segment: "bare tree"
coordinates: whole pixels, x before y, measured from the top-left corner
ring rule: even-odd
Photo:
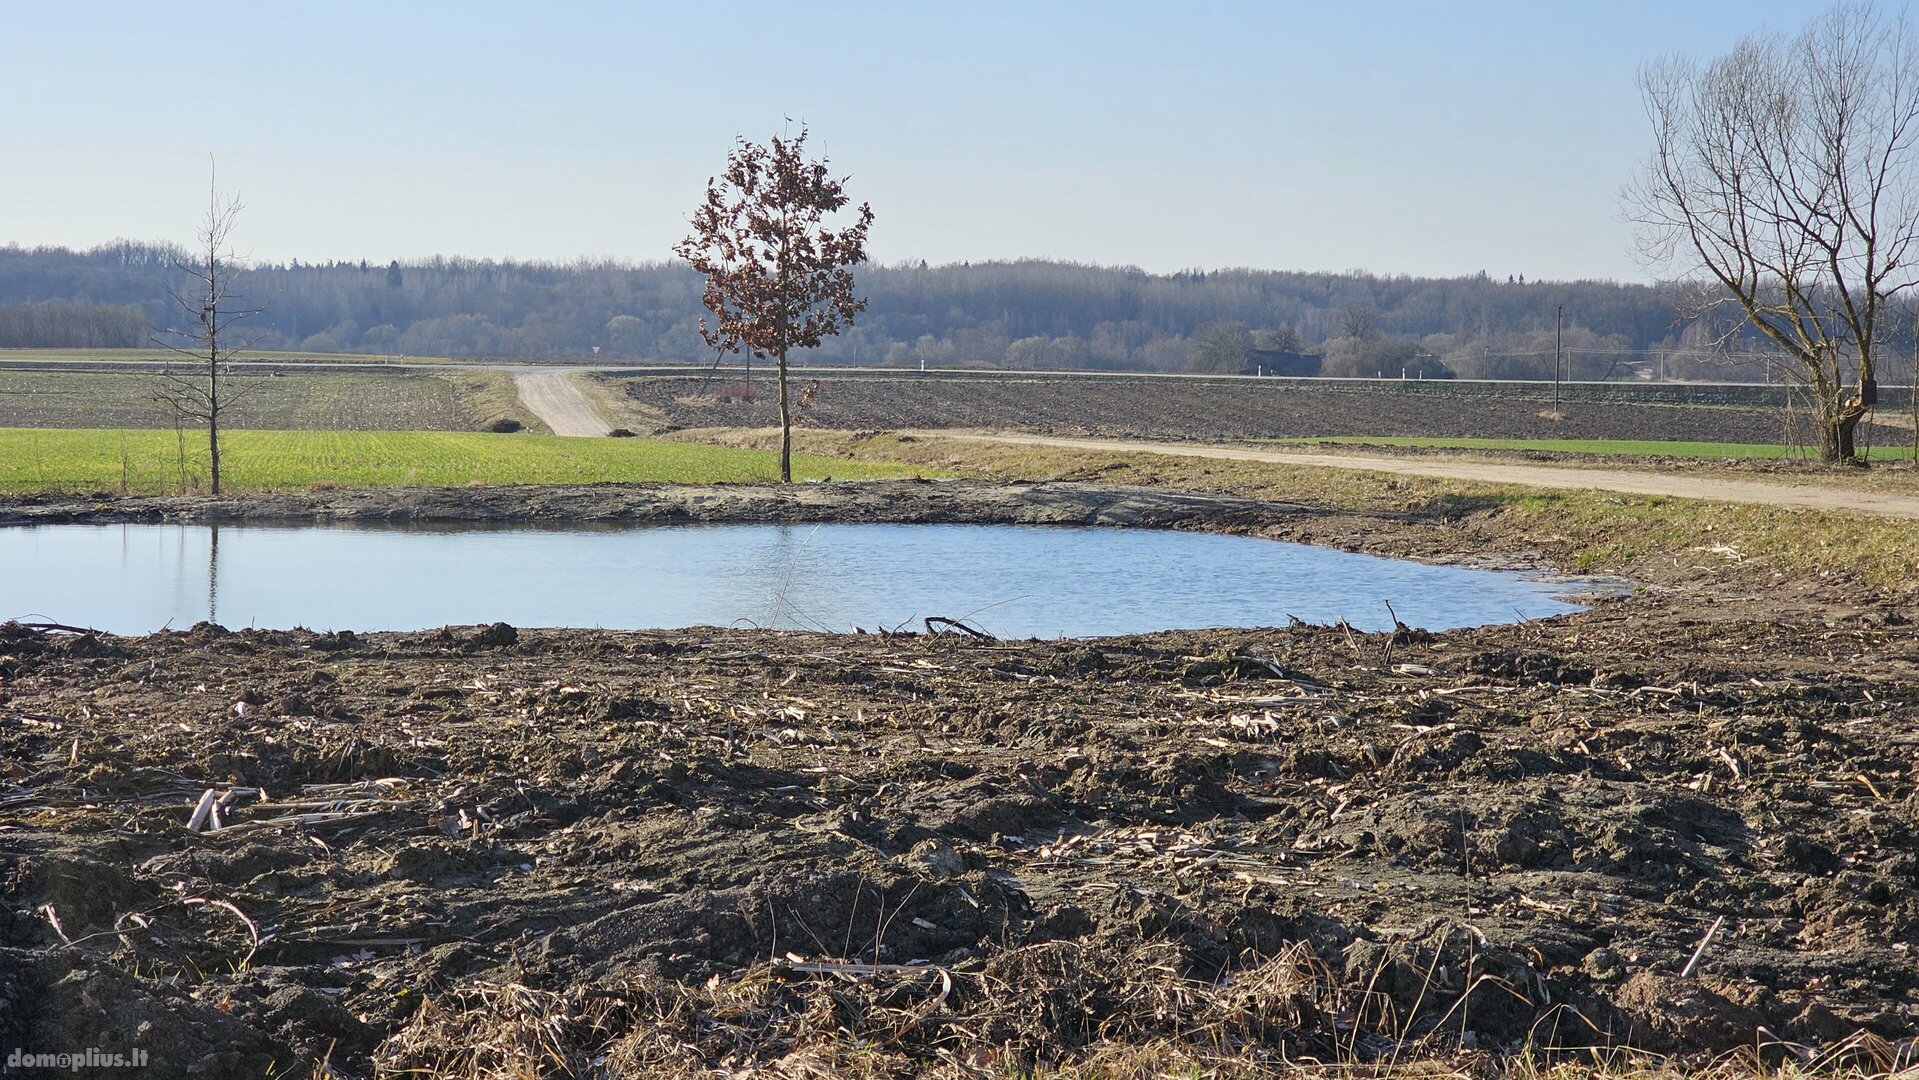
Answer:
[[[1302,352],[1303,343],[1295,325],[1289,322],[1283,322],[1273,329],[1262,331],[1258,336],[1261,348],[1284,352]]]
[[[781,427],[780,480],[791,482],[791,410],[788,391],[788,350],[814,347],[851,324],[866,302],[855,297],[852,267],[866,260],[864,246],[873,214],[863,202],[843,229],[827,227],[827,216],[848,206],[843,180],[831,177],[826,159],[807,161],[803,148],[809,132],[804,128],[792,139],[773,138],[766,147],[738,138],[721,178],[710,179],[705,198],[690,220],[694,231],[674,249],[707,278],[703,299],[715,322],[701,321],[701,332],[709,346],[777,360]]]
[[[1337,336],[1362,340],[1370,340],[1379,334],[1377,310],[1369,300],[1360,300],[1346,304],[1338,313]]]
[[[205,425],[208,437],[210,491],[221,493],[221,426],[224,415],[241,399],[228,384],[229,366],[236,351],[248,345],[235,334],[234,325],[262,311],[246,305],[233,290],[242,265],[229,244],[242,205],[236,196],[219,194],[210,176],[208,209],[197,234],[197,243],[190,252],[174,261],[181,284],[170,292],[182,315],[181,325],[160,331],[156,343],[192,361],[185,371],[165,370],[157,397],[181,425],[189,423]]]
[[[1748,324],[1779,350],[1778,368],[1809,389],[1825,462],[1856,461],[1855,429],[1877,401],[1876,351],[1888,301],[1916,282],[1907,258],[1919,233],[1919,175],[1913,144],[1919,133],[1919,43],[1904,18],[1886,20],[1869,4],[1844,3],[1816,19],[1795,37],[1753,34],[1707,64],[1669,55],[1641,70],[1640,88],[1654,131],[1654,149],[1643,173],[1624,193],[1628,216],[1640,224],[1640,250],[1650,266],[1671,268],[1694,287],[1694,310],[1730,303],[1745,316],[1734,332]]]
[[[1253,347],[1253,339],[1248,327],[1244,323],[1220,321],[1205,324],[1196,330],[1190,340],[1187,370],[1194,372],[1237,375],[1246,371],[1248,358]]]

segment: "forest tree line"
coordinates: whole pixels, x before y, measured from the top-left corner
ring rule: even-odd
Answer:
[[[857,279],[869,305],[854,327],[810,354],[811,361],[863,365],[1226,372],[1257,369],[1258,350],[1315,354],[1326,375],[1552,378],[1557,318],[1564,311],[1557,347],[1566,377],[1762,378],[1760,364],[1730,362],[1717,342],[1725,328],[1677,318],[1672,295],[1660,287],[1604,281],[1528,281],[1516,275],[1445,278],[1233,269],[1164,274],[1043,259],[930,266],[925,263],[862,266]],[[714,358],[698,334],[701,281],[685,264],[584,261],[563,264],[436,257],[419,261],[257,264],[243,274],[237,291],[264,313],[249,322],[255,349],[388,355],[700,362]],[[135,347],[177,320],[175,248],[121,240],[90,249],[0,247],[0,347]]]

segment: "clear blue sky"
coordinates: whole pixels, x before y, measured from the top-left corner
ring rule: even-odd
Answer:
[[[241,193],[240,248],[261,260],[431,256],[662,259],[736,133],[760,139],[801,118],[876,215],[871,251],[880,261],[1054,257],[1167,271],[1194,266],[1640,279],[1616,196],[1647,148],[1648,131],[1633,82],[1638,65],[1668,50],[1712,55],[1755,28],[1794,29],[1826,4],[1777,0],[1617,0],[1613,2],[1275,2],[632,3],[0,3],[0,243],[90,245],[113,238],[188,240],[205,201],[207,155],[218,155],[221,187]]]

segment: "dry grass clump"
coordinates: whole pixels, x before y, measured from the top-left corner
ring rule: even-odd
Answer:
[[[737,976],[689,986],[655,979],[554,991],[497,983],[472,983],[431,1000],[375,1056],[380,1075],[508,1080],[539,1077],[962,1077],[1271,1076],[1302,1064],[1366,1054],[1362,1043],[1344,1046],[1307,1034],[1358,1014],[1303,941],[1217,985],[1181,976],[1177,946],[1161,941],[1119,951],[1062,942],[1027,946],[958,968],[762,963]]]
[[[446,370],[433,376],[451,386],[473,429],[486,430],[498,420],[512,420],[518,422],[523,430],[538,433],[550,433],[550,428],[523,404],[512,375],[505,371],[481,369]]]
[[[662,410],[633,398],[611,383],[605,373],[579,373],[572,377],[574,384],[607,422],[617,428],[623,427],[640,435],[651,435],[670,425]]]
[[[1081,1080],[1172,1077],[1230,1080],[1294,1076],[1349,1080],[1443,1077],[1465,1080],[1880,1080],[1919,1077],[1919,1039],[1895,1043],[1864,1033],[1820,1051],[1783,1043],[1757,1045],[1713,1060],[1672,1059],[1627,1048],[1548,1049],[1507,1056],[1462,1048],[1459,1039],[1436,1033],[1413,1037],[1374,986],[1347,986],[1301,941],[1214,984],[1183,976],[1178,946],[1161,940],[1118,949],[1058,942],[1021,947],[953,969],[846,963],[760,963],[739,975],[688,985],[652,977],[552,991],[503,982],[470,982],[429,1001],[374,1055],[377,1076],[476,1080],[625,1077],[695,1080],[748,1077]]]
[[[516,983],[472,982],[425,1001],[408,1025],[381,1045],[374,1058],[378,1075],[493,1078],[497,1080],[533,1080],[540,1077],[594,1075],[591,1049],[604,1042],[623,1003],[583,991],[560,993],[538,990]]]

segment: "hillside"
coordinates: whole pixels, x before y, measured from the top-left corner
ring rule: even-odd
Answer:
[[[869,304],[853,331],[819,349],[819,361],[864,364],[1131,370],[1220,369],[1256,346],[1325,351],[1334,374],[1364,374],[1417,357],[1439,359],[1458,374],[1485,377],[1551,377],[1555,313],[1565,310],[1564,346],[1573,377],[1601,378],[1636,364],[1662,365],[1669,376],[1697,374],[1669,296],[1652,286],[1604,281],[1542,282],[1498,275],[1440,278],[1231,269],[1154,275],[1135,268],[1026,260],[967,264],[869,266],[859,276]],[[698,337],[699,279],[683,263],[544,263],[436,258],[418,262],[339,261],[258,265],[242,278],[243,295],[266,309],[256,321],[259,348],[417,355],[695,360],[712,355]],[[137,347],[179,317],[170,295],[172,247],[121,241],[87,250],[0,247],[0,347]]]

